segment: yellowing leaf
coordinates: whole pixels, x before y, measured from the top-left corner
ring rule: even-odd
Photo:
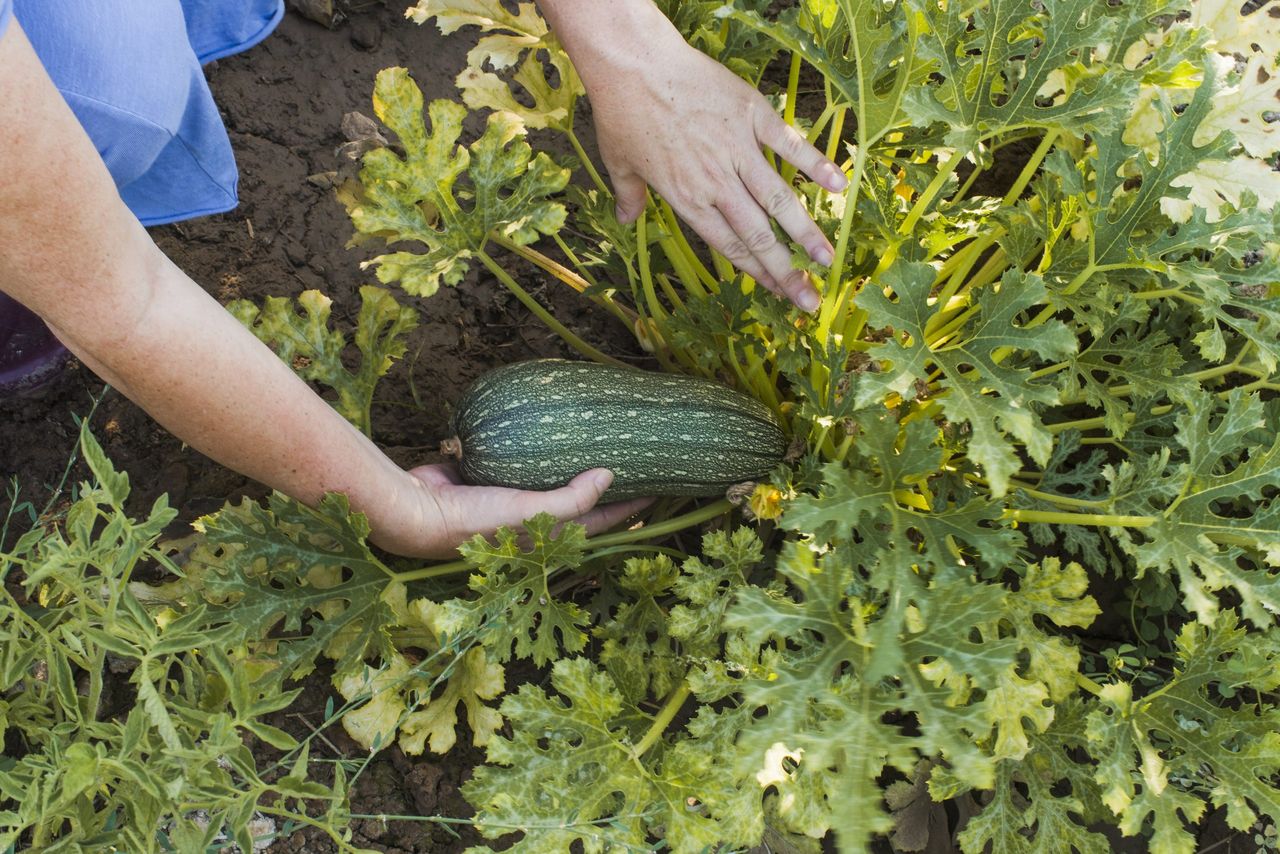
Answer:
[[[532,2],[517,3],[514,15],[498,0],[422,0],[405,11],[405,16],[420,25],[434,17],[441,33],[447,35],[465,26],[478,26],[485,32],[506,31],[512,34],[487,37],[483,40],[485,57],[500,69],[514,64],[521,52],[540,43],[548,34],[549,30]]]
[[[365,262],[377,267],[380,282],[399,281],[408,292],[421,296],[432,296],[441,284],[456,285],[469,269],[469,261],[495,233],[522,245],[558,231],[565,221],[565,207],[547,198],[564,190],[570,174],[543,153],[533,155],[518,117],[501,111],[490,114],[484,135],[468,147],[458,145],[466,109],[451,101],[437,100],[429,104],[430,132],[423,121],[423,94],[404,68],[389,68],[378,74],[374,99],[375,112],[399,138],[405,152],[402,158],[386,147],[365,154],[358,182],[349,182],[338,193],[360,235],[352,243],[378,236],[388,243],[415,242],[426,247],[426,252],[399,251]],[[470,180],[466,187],[456,183],[464,171]]]
[[[1045,732],[1054,718],[1054,709],[1048,705],[1049,696],[1045,685],[1038,681],[1025,679],[1017,675],[1015,668],[1010,667],[997,685],[989,690],[986,700],[987,716],[997,733],[993,749],[994,756],[1004,759],[1022,759],[1031,747],[1024,721],[1031,721],[1036,731]]]
[[[344,714],[342,718],[343,727],[356,742],[366,749],[379,749],[391,743],[405,711],[405,703],[400,686],[411,677],[409,663],[401,656],[396,656],[380,671],[366,666],[361,672],[335,677],[335,686],[346,699],[351,700],[367,695],[369,699],[361,706]]]
[[[433,753],[444,754],[456,743],[457,709],[459,702],[464,705],[475,746],[485,746],[502,723],[502,716],[497,709],[484,705],[482,701],[497,698],[504,689],[504,671],[500,664],[489,661],[483,648],[472,648],[454,664],[443,692],[427,701],[427,705],[406,715],[401,726],[400,746],[407,753],[413,755],[421,754],[427,745]]]
[[[1190,191],[1186,199],[1163,197],[1160,202],[1161,209],[1172,221],[1180,223],[1189,221],[1196,207],[1206,210],[1206,222],[1219,222],[1225,216],[1227,205],[1240,209],[1247,193],[1254,197],[1253,206],[1270,211],[1280,199],[1280,176],[1266,162],[1246,157],[1238,157],[1230,160],[1210,160],[1201,162],[1195,170],[1173,179],[1171,187],[1188,187]]]
[[[542,64],[535,52],[529,52],[512,78],[534,101],[534,107],[527,107],[516,99],[508,83],[495,74],[472,65],[458,75],[456,83],[463,93],[463,101],[473,110],[489,109],[503,111],[516,115],[526,127],[540,129],[549,127],[564,131],[569,130],[572,124],[572,107],[582,87],[566,57],[553,55],[550,60],[559,70],[560,85],[554,86],[547,80]]]
[[[418,325],[418,314],[413,308],[400,306],[387,290],[371,286],[360,288],[361,308],[353,340],[361,355],[359,369],[354,371],[347,368],[344,356],[349,341],[340,331],[330,328],[331,300],[316,289],[304,291],[295,300],[304,313],[298,313],[287,298],[267,297],[261,309],[248,300],[236,300],[226,308],[302,377],[328,386],[338,393],[334,408],[366,435],[370,435],[372,396],[377,383],[406,350],[405,335]]]
[[[1210,46],[1223,53],[1251,54],[1255,44],[1274,53],[1276,45],[1280,43],[1280,17],[1275,14],[1275,5],[1265,4],[1247,16],[1240,14],[1243,4],[1237,0],[1200,0],[1191,4],[1190,26],[1204,28],[1210,39]]]
[[[406,16],[421,24],[434,17],[441,32],[449,34],[465,26],[478,26],[486,33],[467,55],[468,67],[458,75],[456,82],[469,108],[506,111],[516,116],[528,127],[570,129],[574,100],[584,92],[575,69],[532,3],[518,3],[514,15],[498,0],[464,0],[460,2],[422,1],[406,11]],[[535,102],[532,107],[525,106],[514,96],[510,84],[485,66],[500,71],[518,64],[519,68],[512,79]],[[558,84],[552,86],[543,59],[554,69]]]
[[[1280,122],[1267,121],[1264,114],[1280,112],[1280,68],[1274,59],[1260,54],[1254,54],[1249,59],[1236,84],[1223,90],[1215,97],[1208,115],[1197,131],[1193,141],[1198,145],[1208,142],[1220,131],[1229,131],[1253,158],[1266,158],[1280,148]],[[1280,182],[1280,177],[1274,177],[1273,182]]]

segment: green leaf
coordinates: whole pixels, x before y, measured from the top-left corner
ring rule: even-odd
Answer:
[[[890,393],[913,400],[917,381],[929,379],[932,365],[941,371],[939,402],[947,419],[972,426],[968,456],[984,468],[996,498],[1008,492],[1010,476],[1021,468],[1014,442],[1021,444],[1032,459],[1043,465],[1052,451],[1052,439],[1035,410],[1058,399],[1051,385],[1033,380],[1030,369],[1006,366],[1007,353],[1033,353],[1043,358],[1061,359],[1075,352],[1076,336],[1062,323],[1054,319],[1037,327],[1017,324],[1018,316],[1045,300],[1046,290],[1041,278],[1011,269],[998,284],[977,294],[977,315],[953,340],[931,346],[926,329],[935,310],[930,297],[935,272],[926,264],[897,264],[874,285],[864,288],[857,299],[873,327],[890,327],[895,333],[889,340],[872,346],[870,353],[884,364],[881,372],[861,374],[858,401],[865,406]],[[886,287],[898,296],[896,303],[885,296]]]
[[[68,801],[96,787],[99,782],[99,770],[101,758],[90,744],[85,742],[78,742],[69,746],[64,755],[66,766],[63,774],[61,797]]]
[[[122,506],[130,493],[129,478],[127,473],[117,471],[89,429],[88,420],[81,422],[79,445],[81,452],[94,478],[94,484],[101,492],[104,502],[118,508]]]
[[[774,22],[768,21],[740,1],[724,6],[718,13],[768,36],[771,40],[804,58],[852,105],[858,119],[858,143],[867,148],[908,120],[903,98],[913,84],[918,85],[930,73],[930,64],[916,55],[921,24],[918,12],[901,3],[887,6],[874,0],[813,0],[786,11]]]
[[[1085,706],[1076,697],[1056,704],[1053,724],[1044,732],[1030,735],[1031,750],[1021,761],[1003,761],[997,766],[996,785],[981,811],[969,820],[957,838],[965,854],[985,852],[1035,852],[1055,850],[1086,852],[1111,851],[1112,847],[1104,835],[1085,828],[1105,818],[1092,775],[1092,765],[1078,761],[1087,743],[1085,732]],[[948,787],[948,774],[936,770],[930,782],[935,797],[954,796],[955,790]]]
[[[736,21],[724,26],[719,13],[722,4],[721,0],[657,0],[656,5],[672,22],[688,43],[702,51],[754,85],[759,81],[763,71],[779,51],[780,46],[774,39],[763,37],[752,29]],[[743,4],[759,14],[768,6],[767,0],[747,0]]]
[[[948,128],[946,143],[962,150],[972,150],[979,141],[1010,131],[1028,128],[1065,129],[1078,133],[1106,130],[1136,95],[1137,78],[1114,66],[1094,62],[1094,47],[1108,43],[1123,22],[1117,13],[1133,16],[1143,5],[1132,3],[1116,8],[1086,0],[1064,0],[1039,6],[1013,0],[997,0],[977,7],[960,4],[913,3],[926,22],[918,50],[931,62],[935,75],[930,85],[912,88],[905,101],[912,119],[941,123]],[[1069,71],[1070,82],[1062,92]]]
[[[1245,830],[1261,815],[1274,823],[1280,815],[1280,793],[1272,782],[1280,766],[1280,714],[1271,704],[1233,703],[1225,698],[1235,684],[1248,684],[1260,692],[1272,691],[1280,682],[1276,659],[1280,652],[1272,632],[1246,634],[1231,611],[1220,612],[1207,626],[1188,622],[1178,634],[1175,671],[1171,679],[1150,696],[1136,699],[1129,683],[1114,683],[1103,689],[1101,707],[1090,714],[1088,728],[1091,754],[1105,758],[1095,778],[1107,789],[1105,800],[1120,818],[1120,828],[1128,835],[1136,834],[1150,820],[1157,850],[1193,851],[1195,838],[1183,823],[1197,821],[1206,803],[1185,790],[1190,784],[1207,789],[1209,802],[1227,809],[1227,823],[1236,830]]]
[[[1180,371],[1186,362],[1166,332],[1153,326],[1136,326],[1126,318],[1117,316],[1086,347],[1071,360],[1071,371],[1067,373],[1061,387],[1063,398],[1082,398],[1085,402],[1102,410],[1106,428],[1117,439],[1124,437],[1129,427],[1127,416],[1133,409],[1128,399],[1185,402],[1197,387],[1195,381]]]
[[[856,451],[847,464],[829,463],[823,468],[823,487],[816,496],[801,495],[787,506],[781,524],[788,529],[808,533],[821,541],[846,542],[855,537],[873,548],[895,552],[904,562],[951,564],[968,545],[974,560],[996,571],[1009,564],[1022,542],[1020,534],[1000,523],[1000,511],[991,501],[975,496],[959,504],[937,495],[927,511],[907,503],[902,498],[943,466],[940,430],[931,422],[919,419],[903,426],[889,414],[859,416]],[[892,584],[881,584],[881,589],[892,589]]]
[[[703,536],[701,545],[702,557],[691,557],[682,564],[679,578],[673,584],[674,591],[684,602],[673,606],[670,613],[669,630],[672,637],[680,642],[687,655],[693,658],[711,659],[719,655],[726,613],[738,589],[745,584],[750,573],[764,558],[763,543],[751,528],[741,527],[730,532],[712,531]]]
[[[1107,265],[1123,265],[1148,255],[1144,248],[1149,244],[1162,251],[1205,244],[1222,226],[1209,224],[1204,220],[1179,226],[1176,245],[1166,244],[1169,221],[1161,211],[1162,199],[1182,199],[1188,191],[1174,187],[1174,180],[1207,161],[1225,158],[1230,150],[1230,139],[1225,133],[1202,145],[1193,144],[1193,135],[1210,110],[1217,89],[1215,64],[1205,60],[1202,81],[1190,103],[1177,114],[1167,95],[1157,101],[1164,125],[1156,152],[1146,153],[1125,142],[1119,129],[1097,136],[1094,162],[1096,199],[1087,200],[1090,262],[1092,269]]]
[[[1274,490],[1280,479],[1280,434],[1258,443],[1255,431],[1266,424],[1262,403],[1257,396],[1234,391],[1228,396],[1225,409],[1206,393],[1197,394],[1177,420],[1177,441],[1185,450],[1185,460],[1172,458],[1167,448],[1132,464],[1126,462],[1109,473],[1116,512],[1151,518],[1149,526],[1126,529],[1119,543],[1133,557],[1139,568],[1174,572],[1179,579],[1186,604],[1205,624],[1212,624],[1220,606],[1214,594],[1228,588],[1240,597],[1240,608],[1245,617],[1260,627],[1271,625],[1280,609],[1280,578],[1275,571],[1280,565],[1280,498]]]
[[[488,838],[496,838],[517,830],[523,835],[510,850],[536,852],[568,850],[575,843],[590,851],[618,846],[623,850],[648,849],[648,841],[661,835],[675,854],[696,854],[720,843],[752,845],[762,828],[741,825],[731,807],[733,790],[725,786],[714,757],[699,749],[682,749],[680,744],[654,757],[636,755],[633,746],[647,719],[626,704],[610,679],[582,657],[557,660],[552,669],[551,684],[558,697],[528,684],[505,700],[500,710],[511,723],[512,737],[497,737],[487,749],[490,765],[479,769],[462,791],[477,809],[477,827]]]
[[[601,640],[599,660],[627,701],[635,705],[651,695],[660,698],[670,693],[683,676],[685,668],[678,655],[677,648],[668,632],[667,614],[658,600],[668,593],[680,573],[669,556],[661,554],[651,558],[629,558],[624,565],[617,584],[634,598],[617,606],[612,618],[592,631],[592,635]]]
[[[279,683],[307,675],[321,654],[334,658],[338,674],[357,670],[366,656],[391,653],[393,649],[388,630],[395,620],[395,611],[383,595],[389,584],[388,571],[367,546],[368,523],[362,514],[352,514],[345,496],[329,493],[315,510],[275,492],[263,506],[246,499],[198,521],[205,542],[194,551],[187,565],[188,583],[210,602],[210,620],[232,625],[241,643],[258,645],[260,656],[252,662]],[[265,643],[278,628],[289,636]]]
[[[524,531],[531,545],[522,550],[519,533],[507,527],[498,529],[492,544],[478,534],[460,548],[465,559],[476,568],[468,584],[476,596],[470,599],[453,599],[443,603],[437,623],[443,635],[454,638],[472,632],[500,663],[508,661],[513,653],[520,658],[531,658],[540,666],[560,658],[561,650],[571,653],[580,651],[585,647],[588,616],[577,604],[558,601],[547,586],[554,573],[581,565],[586,539],[583,526],[567,522],[555,535],[552,530],[559,524],[554,517],[544,512],[525,522]]]

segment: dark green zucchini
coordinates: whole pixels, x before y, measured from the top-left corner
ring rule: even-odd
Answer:
[[[765,477],[783,459],[788,443],[771,411],[757,400],[707,379],[629,370],[587,362],[547,359],[510,364],[479,377],[464,393],[451,420],[454,437],[442,443],[442,452],[457,457],[462,478],[468,483],[540,490],[562,486],[583,470],[608,467],[615,475],[605,501],[652,495],[703,496],[721,494],[732,485]]]

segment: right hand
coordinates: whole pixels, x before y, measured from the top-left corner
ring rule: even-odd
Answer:
[[[620,222],[635,221],[646,205],[646,185],[653,187],[708,244],[763,286],[810,312],[819,306],[819,294],[806,273],[793,267],[789,248],[775,237],[773,220],[819,264],[830,265],[835,251],[793,190],[769,164],[761,149],[767,147],[833,193],[844,189],[848,182],[842,171],[780,117],[766,98],[724,66],[692,47],[649,0],[624,0],[616,4],[585,4],[571,9],[556,4],[557,31],[566,30],[562,39],[580,73],[591,102],[600,152],[615,192]],[[585,39],[580,31],[592,17],[604,15],[591,23],[602,30]]]

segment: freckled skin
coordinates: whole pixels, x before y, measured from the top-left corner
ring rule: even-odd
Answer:
[[[561,485],[584,468],[599,466],[611,469],[615,477],[606,500],[643,495],[717,495],[733,484],[765,477],[781,460],[788,443],[769,410],[757,401],[718,384],[698,378],[645,373],[587,363],[583,368],[566,369],[579,363],[558,360],[537,360],[504,367],[480,378],[460,399],[453,420],[454,431],[462,446],[461,473],[469,482],[539,489]],[[508,400],[525,399],[523,418],[509,419]],[[545,393],[541,400],[527,398],[530,386]],[[565,387],[572,390],[560,400],[550,392]],[[693,423],[702,428],[698,433],[688,429]],[[578,378],[584,371],[591,377],[584,382]],[[548,416],[556,427],[547,430]]]
[[[420,557],[449,558],[472,533],[491,533],[500,525],[515,526],[540,512],[583,522],[591,532],[606,529],[637,510],[636,504],[594,508],[611,478],[606,471],[589,472],[564,489],[537,493],[462,484],[451,465],[427,465],[404,471],[334,410],[269,349],[162,253],[122,199],[99,153],[48,76],[16,19],[10,21],[0,42],[0,288],[47,321],[59,339],[91,369],[190,446],[222,464],[305,503],[316,505],[327,492],[340,492],[370,521],[373,542],[391,552]]]

